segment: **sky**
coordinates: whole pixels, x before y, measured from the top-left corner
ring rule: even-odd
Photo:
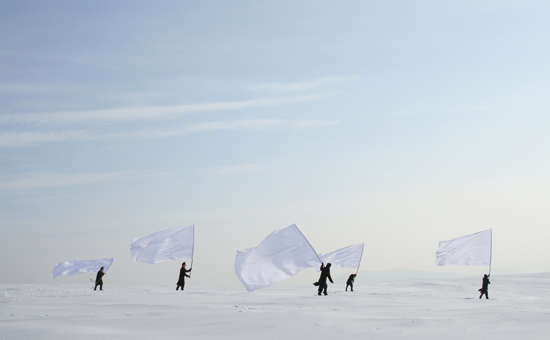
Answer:
[[[201,286],[241,286],[233,270],[236,251],[256,246],[272,231],[296,224],[319,254],[365,242],[361,271],[381,271],[399,268],[413,270],[483,274],[487,267],[434,267],[437,242],[493,228],[493,273],[549,272],[550,268],[550,210],[550,95],[550,4],[545,1],[284,1],[96,1],[92,2],[0,0],[0,283],[85,283],[94,275],[50,278],[56,262],[114,257],[115,261],[104,282],[119,285],[175,285],[181,263],[173,260],[154,265],[131,262],[129,240],[161,230],[196,225],[192,283]],[[312,270],[290,282],[313,282],[316,275]]]

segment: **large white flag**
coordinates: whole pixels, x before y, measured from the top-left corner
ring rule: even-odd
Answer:
[[[331,263],[331,268],[341,267],[344,268],[351,268],[358,269],[360,264],[363,252],[364,245],[363,243],[345,247],[337,250],[330,253],[323,254],[319,254],[320,258],[323,263]],[[320,271],[320,267],[315,270]]]
[[[104,258],[102,259],[97,259],[81,261],[69,261],[56,264],[52,272],[51,276],[55,278],[60,275],[71,275],[83,273],[95,273],[99,271],[104,266],[104,272],[108,271],[114,260],[114,258]]]
[[[194,245],[194,225],[188,226],[190,227],[170,229],[157,232],[141,238],[132,238],[130,244],[131,255],[134,262],[142,262],[151,264],[155,264],[166,260],[187,259],[193,259]]]
[[[492,229],[446,241],[441,241],[436,252],[436,266],[460,266],[464,265],[469,266],[491,266]]]
[[[321,266],[321,262],[317,254],[295,224],[286,228],[275,231],[264,239],[256,248],[249,248],[243,251],[237,251],[235,263],[235,273],[241,282],[249,292],[273,285],[295,275],[304,268]]]

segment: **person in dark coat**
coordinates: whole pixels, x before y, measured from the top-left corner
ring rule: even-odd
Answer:
[[[346,287],[345,291],[347,291],[349,285],[350,288],[353,293],[353,286],[354,280],[356,276],[356,274],[351,274],[348,278],[346,282]]]
[[[104,267],[100,267],[102,268],[97,272],[95,284],[94,291],[98,288],[96,287],[99,286],[101,291],[102,289],[103,284],[103,280],[102,279],[105,274],[104,269]]]
[[[488,299],[488,285],[490,284],[489,277],[486,273],[483,278],[482,284],[482,288],[478,290],[481,292],[480,298],[480,300],[485,293],[486,299]]]
[[[184,290],[185,282],[185,277],[191,277],[185,273],[192,271],[192,268],[188,270],[186,268],[186,262],[183,262],[182,266],[180,270],[179,279],[177,283],[177,287],[176,290],[177,290],[181,287],[182,292]]]
[[[322,264],[320,268],[321,269],[321,273],[320,277],[318,281],[318,295],[322,295],[321,294],[323,291],[324,295],[327,295],[327,290],[328,286],[326,280],[327,282],[327,278],[329,279],[332,284],[334,282],[333,281],[331,277],[330,272],[331,263],[327,263],[327,265]]]

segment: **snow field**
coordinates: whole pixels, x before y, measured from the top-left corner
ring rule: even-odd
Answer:
[[[329,296],[317,296],[315,286],[287,287],[271,287],[248,294],[244,288],[230,289],[193,287],[190,279],[185,292],[175,291],[175,287],[129,287],[111,286],[105,281],[104,291],[94,291],[87,285],[0,284],[0,339],[202,339],[340,339],[353,337],[359,339],[548,339],[550,328],[550,273],[491,277],[489,293],[490,300],[478,300],[481,278],[467,278],[386,282],[368,286],[355,285],[355,292],[345,292],[343,284],[329,285]]]

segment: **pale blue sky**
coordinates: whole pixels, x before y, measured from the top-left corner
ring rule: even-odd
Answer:
[[[544,1],[403,1],[115,1],[0,1],[0,258],[0,282],[48,283],[55,262],[116,257],[109,276],[112,284],[172,284],[178,273],[179,261],[155,266],[131,263],[128,239],[164,229],[196,224],[195,285],[239,285],[232,269],[236,251],[255,246],[269,233],[296,223],[318,252],[328,252],[352,244],[366,242],[362,270],[409,269],[443,271],[451,268],[434,268],[436,243],[493,227],[495,271],[549,271],[550,205],[550,95],[550,4]],[[58,277],[55,282],[82,282],[82,277]],[[475,268],[476,276],[487,269]],[[302,275],[309,283],[312,273]]]

